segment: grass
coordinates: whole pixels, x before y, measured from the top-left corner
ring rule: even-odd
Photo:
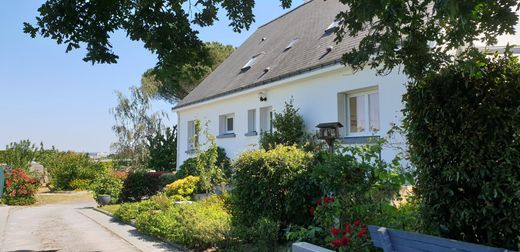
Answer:
[[[37,205],[53,204],[57,203],[74,202],[80,201],[84,202],[93,200],[93,197],[91,193],[86,191],[74,192],[60,192],[52,193],[47,191],[41,190],[40,193],[36,194],[35,197],[37,201]]]
[[[112,214],[113,214],[120,208],[120,204],[111,204],[113,205],[108,205],[100,207],[98,208],[100,209],[108,212]]]

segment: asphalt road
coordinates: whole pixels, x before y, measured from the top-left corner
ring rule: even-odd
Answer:
[[[0,220],[0,225],[4,225],[0,229],[0,251],[110,251],[140,251],[125,240],[111,232],[80,212],[96,205],[93,201],[83,201],[81,202],[72,202],[29,207],[11,207],[8,213],[7,220]]]

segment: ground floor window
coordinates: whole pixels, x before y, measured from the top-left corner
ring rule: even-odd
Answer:
[[[369,133],[378,132],[380,129],[380,116],[379,95],[377,90],[373,90],[369,91],[346,94],[346,107],[347,132],[349,136],[364,135]]]

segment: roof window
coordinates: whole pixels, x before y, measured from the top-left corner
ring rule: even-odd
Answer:
[[[325,32],[332,32],[338,29],[340,24],[342,20],[340,19],[338,20],[336,20],[331,23],[325,30]]]
[[[256,64],[257,60],[260,56],[264,54],[264,52],[262,52],[258,54],[253,56],[241,69],[242,72],[244,72],[248,70],[254,65]]]
[[[299,40],[299,38],[296,38],[292,40],[289,44],[284,50],[285,51],[287,51],[293,47]]]

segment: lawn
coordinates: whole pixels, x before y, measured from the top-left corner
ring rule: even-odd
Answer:
[[[108,205],[100,207],[99,209],[106,211],[112,214],[113,214],[120,208],[120,204],[114,204],[112,205]]]

